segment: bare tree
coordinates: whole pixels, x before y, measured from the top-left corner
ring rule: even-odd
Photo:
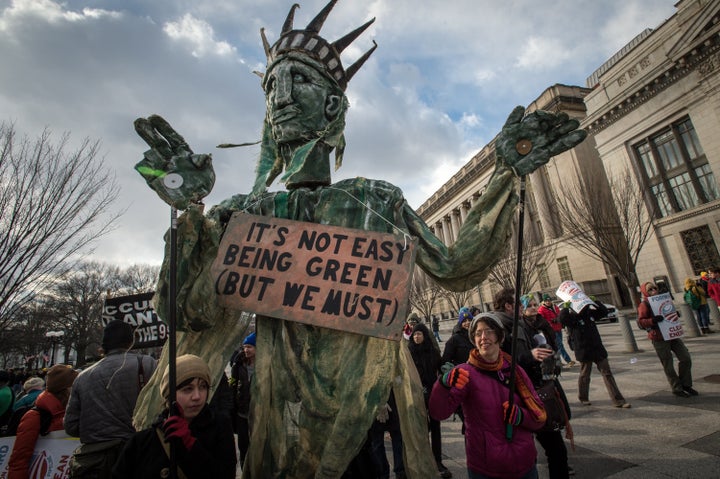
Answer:
[[[14,125],[2,123],[0,127],[0,261],[0,330],[8,326],[13,317],[13,312],[31,300],[56,277],[66,272],[72,263],[71,259],[81,250],[89,246],[99,237],[111,230],[112,224],[121,214],[108,214],[109,208],[115,200],[119,190],[114,178],[97,158],[100,143],[85,139],[74,153],[65,153],[70,135],[64,134],[56,145],[51,142],[51,133],[46,130],[34,141],[27,138],[17,139]]]
[[[426,321],[430,321],[433,309],[439,298],[441,293],[441,288],[420,269],[416,267],[411,287],[409,301],[412,308],[418,312],[420,316],[426,318]]]
[[[609,179],[609,193],[601,182],[585,181],[580,180],[565,185],[563,197],[558,200],[558,214],[567,233],[566,240],[583,253],[604,263],[612,273],[618,277],[628,291],[633,303],[637,302],[636,291],[639,284],[636,272],[637,263],[641,251],[648,240],[653,229],[652,219],[656,214],[654,201],[645,202],[642,188],[637,186],[630,172],[626,170]]]
[[[472,288],[466,291],[459,292],[455,291],[446,290],[441,288],[441,297],[445,299],[450,305],[453,310],[457,312],[461,307],[465,306],[469,306],[468,302],[471,297],[473,292]]]
[[[135,294],[154,291],[160,270],[160,266],[144,264],[134,264],[120,271],[120,275],[118,283],[119,289],[113,293],[114,296]]]
[[[63,340],[66,351],[73,347],[77,353],[77,366],[85,365],[87,354],[95,355],[96,351],[88,348],[92,345],[99,345],[102,331],[101,315],[106,292],[118,290],[120,271],[118,267],[96,262],[85,262],[78,265],[53,284],[47,297],[47,303],[65,334]]]
[[[521,272],[521,282],[519,290],[523,293],[531,291],[531,289],[538,281],[543,271],[541,267],[548,264],[554,260],[555,256],[555,249],[554,245],[532,245],[528,237],[523,237],[523,246]],[[513,245],[506,255],[498,261],[489,274],[490,281],[500,286],[500,288],[508,288],[517,289],[515,284],[517,273],[517,246]]]

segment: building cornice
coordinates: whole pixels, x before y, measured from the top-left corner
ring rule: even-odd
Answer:
[[[637,88],[611,107],[599,118],[583,126],[589,134],[594,135],[610,126],[693,72],[697,71],[703,77],[720,68],[720,36],[716,35],[690,51],[667,69],[661,74]],[[616,80],[620,86],[637,74],[638,70],[649,64],[649,57],[643,57],[638,63],[628,68],[626,72]]]

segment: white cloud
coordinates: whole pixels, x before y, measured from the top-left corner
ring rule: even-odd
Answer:
[[[559,39],[537,36],[530,36],[523,46],[517,59],[516,64],[519,68],[528,70],[541,69],[552,69],[563,63],[569,56],[569,52],[565,49],[563,44]]]
[[[236,49],[226,41],[220,41],[216,40],[214,31],[210,24],[205,21],[195,18],[190,14],[185,14],[178,22],[169,22],[164,25],[163,30],[170,38],[186,43],[191,48],[193,57],[201,57],[207,54],[213,54],[221,56],[236,54]]]
[[[104,17],[120,18],[122,16],[120,12],[94,8],[84,8],[78,12],[78,11],[65,10],[63,5],[52,0],[13,0],[10,6],[3,11],[0,17],[0,31],[4,31],[11,30],[13,26],[19,26],[23,21],[23,17],[35,17],[43,20],[49,23],[68,22],[77,22]]]
[[[258,140],[265,107],[263,94],[253,70],[264,70],[265,58],[258,31],[266,26],[269,41],[275,41],[292,2],[285,0],[242,1],[110,0],[0,0],[0,108],[1,120],[14,121],[19,132],[34,136],[47,126],[58,135],[67,130],[78,143],[84,137],[102,140],[102,151],[109,168],[116,174],[122,189],[118,209],[129,208],[113,232],[104,237],[90,257],[117,263],[160,262],[163,254],[163,236],[168,226],[169,211],[132,168],[147,147],[132,129],[133,119],[155,113],[163,115],[198,153],[212,153],[217,175],[216,187],[206,201],[209,206],[251,188],[258,147],[217,150],[214,145],[224,142],[240,143]],[[343,167],[332,176],[334,180],[360,176],[386,180],[400,187],[411,205],[417,208],[497,133],[514,105],[531,103],[551,83],[583,84],[586,77],[624,44],[609,44],[611,37],[625,36],[617,43],[626,42],[647,27],[653,27],[674,12],[673,0],[556,0],[539,8],[534,0],[514,0],[501,5],[492,0],[458,0],[443,3],[413,0],[376,0],[363,2],[339,1],[321,31],[333,41],[377,14],[377,21],[342,55],[346,65],[377,41],[379,48],[353,78],[347,91],[351,104],[347,120],[347,147]],[[294,25],[303,28],[328,0],[301,0]],[[558,26],[558,10],[574,20]]]

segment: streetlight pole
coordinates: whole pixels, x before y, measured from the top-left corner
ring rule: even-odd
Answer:
[[[44,335],[50,339],[52,345],[50,362],[49,366],[53,366],[56,362],[55,359],[56,351],[56,347],[60,340],[64,335],[64,331],[49,331]]]

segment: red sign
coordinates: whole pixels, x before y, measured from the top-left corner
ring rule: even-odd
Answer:
[[[239,213],[235,213],[229,222],[212,269],[216,292],[222,306],[273,317],[376,337],[399,340],[406,315],[415,255],[414,241],[407,241],[403,236]]]

